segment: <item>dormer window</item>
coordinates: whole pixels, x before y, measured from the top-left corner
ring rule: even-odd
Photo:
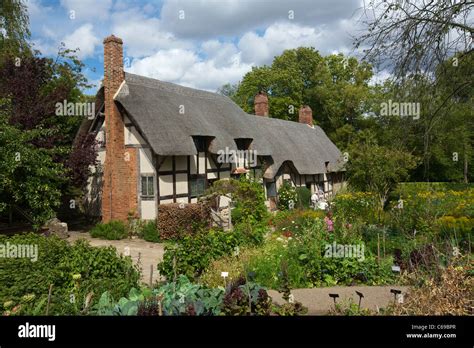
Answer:
[[[248,150],[253,140],[254,139],[248,138],[236,138],[235,141],[238,150]]]
[[[211,141],[212,139],[212,137],[204,136],[193,136],[193,139],[197,152],[207,152],[208,149]]]

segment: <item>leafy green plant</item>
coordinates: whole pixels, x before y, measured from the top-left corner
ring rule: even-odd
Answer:
[[[156,221],[152,220],[153,221],[149,221],[145,222],[141,229],[140,234],[141,237],[145,240],[151,242],[156,242],[156,243],[160,242],[160,237],[158,229],[156,225]]]
[[[310,207],[311,201],[311,190],[306,187],[297,187],[296,190],[298,199],[298,203],[297,205],[299,209],[309,209]]]
[[[162,299],[164,315],[220,315],[222,301],[224,294],[224,290],[219,288],[211,289],[198,284],[191,283],[186,276],[181,275],[175,282],[170,282],[164,285],[154,292]]]
[[[233,231],[212,230],[208,231],[202,231],[194,236],[184,236],[178,243],[166,245],[163,261],[157,265],[161,275],[165,276],[168,280],[172,280],[174,276],[182,274],[192,279],[198,277],[210,263],[212,260],[224,255],[231,254],[236,247],[241,243],[241,235]]]
[[[298,201],[298,194],[295,188],[288,181],[284,181],[284,182],[280,187],[278,191],[278,208],[281,210],[290,210],[295,208]]]
[[[261,223],[267,219],[268,213],[265,203],[266,200],[264,190],[261,183],[251,178],[242,177],[238,180],[233,179],[227,180],[219,180],[214,183],[212,187],[207,190],[206,195],[207,199],[221,195],[231,195],[233,202],[233,208],[231,212],[232,216],[232,221],[235,226],[241,223],[251,224],[250,225]]]
[[[116,240],[123,239],[128,237],[128,233],[127,229],[125,225],[122,221],[114,220],[116,221],[112,221],[105,223],[100,223],[95,226],[91,229],[90,234],[93,238],[99,238],[111,240]]]
[[[369,309],[365,308],[359,308],[359,306],[351,297],[349,300],[340,302],[341,303],[336,303],[335,308],[331,309],[328,314],[331,315],[335,315],[356,316],[361,316],[374,315],[375,313]]]
[[[281,316],[296,316],[303,315],[307,314],[308,310],[308,309],[299,302],[296,302],[292,303],[285,303],[282,305],[275,304],[272,308],[272,312],[276,315]]]
[[[130,258],[117,255],[116,249],[112,247],[92,247],[84,240],[80,240],[71,245],[55,236],[47,237],[34,234],[23,234],[10,237],[0,235],[0,244],[10,244],[38,246],[38,258],[35,263],[26,258],[0,258],[0,303],[12,302],[16,306],[21,303],[23,296],[28,294],[35,295],[34,300],[27,306],[23,306],[22,314],[37,315],[46,313],[47,298],[51,284],[52,294],[49,311],[49,315],[74,314],[79,314],[85,311],[99,300],[98,296],[92,296],[91,293],[99,294],[107,290],[114,296],[118,297],[128,293],[129,289],[137,286],[140,276],[138,270]]]
[[[270,314],[272,302],[265,289],[253,282],[248,282],[245,277],[242,276],[230,283],[223,300],[223,305],[222,310],[225,315],[237,316],[238,315],[268,315]]]
[[[117,302],[115,302],[109,292],[104,292],[95,308],[93,313],[99,315],[117,315],[121,316],[134,315],[165,315],[169,316],[182,315],[220,315],[224,290],[219,288],[215,289],[207,288],[199,284],[191,283],[186,276],[180,275],[175,282],[168,282],[155,289],[143,288],[139,290],[132,288],[129,293],[128,297],[123,297]]]
[[[138,311],[139,303],[145,300],[145,294],[135,288],[131,288],[129,292],[128,297],[123,297],[116,303],[115,303],[109,291],[103,292],[97,304],[93,313],[99,315],[110,316],[114,315],[123,316],[130,316],[137,315]]]
[[[333,241],[339,244],[351,244],[364,245],[361,239],[343,231],[337,231],[333,234],[328,234],[321,219],[308,219],[300,221],[298,232],[286,237],[282,235],[268,240],[262,248],[260,252],[256,253],[247,261],[246,266],[255,273],[255,279],[258,283],[273,289],[280,289],[286,281],[292,288],[319,286],[349,285],[361,283],[374,285],[391,282],[393,276],[390,268],[392,261],[389,257],[378,262],[371,252],[364,247],[364,259],[344,257],[325,257],[327,245],[332,245]],[[284,272],[280,272],[282,260],[287,262],[288,281],[285,280]]]

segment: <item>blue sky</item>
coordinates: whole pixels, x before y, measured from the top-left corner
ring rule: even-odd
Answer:
[[[351,35],[356,35],[358,28],[356,10],[362,6],[362,0],[302,0],[292,1],[270,0],[166,0],[160,1],[114,0],[27,0],[33,44],[46,56],[55,56],[61,41],[69,48],[80,48],[78,54],[87,67],[85,74],[94,85],[98,86],[103,76],[103,37],[113,34],[123,39],[127,71],[191,87],[214,91],[223,84],[237,82],[254,66],[270,64],[274,56],[281,54],[283,50],[304,46],[313,46],[323,54],[339,53],[353,54]],[[96,87],[86,92],[94,94]]]

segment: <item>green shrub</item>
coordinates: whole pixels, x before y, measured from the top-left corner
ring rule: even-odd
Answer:
[[[100,238],[110,240],[118,240],[123,239],[128,237],[128,233],[127,229],[125,225],[122,221],[114,220],[116,221],[111,221],[107,223],[100,223],[93,227],[91,231],[90,230],[90,235],[94,238]]]
[[[212,260],[218,257],[231,254],[234,250],[241,242],[239,234],[232,231],[226,232],[219,230],[212,230],[208,231],[203,231],[193,236],[184,236],[179,242],[174,245],[166,245],[163,261],[158,264],[158,269],[161,275],[165,276],[168,280],[172,280],[175,274],[180,275],[185,275],[191,279],[197,278],[204,270],[209,265]]]
[[[306,187],[298,187],[296,188],[298,203],[297,205],[299,209],[309,209],[311,204],[311,190]]]
[[[334,218],[342,223],[353,223],[357,221],[374,224],[378,222],[381,213],[378,200],[375,194],[368,192],[349,192],[337,194],[331,201],[331,208],[334,214]]]
[[[278,191],[278,208],[281,210],[290,210],[296,207],[296,205],[298,202],[298,194],[295,188],[288,181],[284,181],[284,182],[280,187]]]
[[[144,223],[142,227],[140,232],[140,236],[145,240],[151,242],[160,242],[160,235],[156,225],[156,221],[152,220],[153,221],[148,221]]]
[[[219,180],[215,182],[211,188],[207,191],[206,196],[209,198],[221,195],[231,195],[233,200],[232,219],[233,224],[236,225],[243,222],[253,224],[263,222],[268,216],[268,211],[265,204],[265,195],[263,187],[260,183],[254,180],[242,177],[238,180],[233,179],[227,180]]]
[[[46,311],[46,303],[50,285],[53,285],[51,305],[49,311],[49,315],[80,314],[85,308],[84,302],[89,293],[99,294],[107,290],[117,297],[126,295],[130,288],[138,285],[140,274],[129,257],[118,256],[115,247],[91,247],[85,240],[79,240],[73,246],[55,236],[47,237],[34,234],[25,234],[10,237],[0,236],[0,244],[38,245],[38,258],[35,263],[26,258],[0,258],[0,312],[6,309],[1,307],[4,303],[11,301],[14,305],[21,304],[23,309],[18,314],[39,315],[44,315]],[[23,296],[34,295],[34,300],[25,305]],[[92,295],[90,306],[98,301],[98,297]]]
[[[388,257],[378,264],[374,255],[366,247],[364,251],[364,259],[350,258],[325,257],[326,246],[335,242],[339,244],[363,244],[362,240],[344,231],[336,231],[331,234],[327,233],[322,219],[307,219],[301,222],[298,229],[294,228],[290,235],[286,229],[281,236],[270,240],[246,262],[245,268],[255,273],[255,282],[276,290],[282,286],[282,275],[280,271],[282,262],[286,259],[289,285],[293,288],[320,286],[349,285],[361,283],[370,285],[383,284],[392,281],[391,265],[393,261]]]
[[[212,229],[208,231],[203,230],[199,233],[193,236],[185,236],[175,244],[169,244],[165,246],[165,251],[163,260],[158,266],[161,275],[164,275],[168,280],[173,279],[175,273],[178,275],[182,274],[192,279],[196,279],[209,265],[211,261],[223,256],[230,255],[237,252],[239,246],[253,246],[261,244],[267,229],[263,224],[257,225],[249,225],[239,224],[240,228],[235,228],[231,231],[225,231],[216,229]]]

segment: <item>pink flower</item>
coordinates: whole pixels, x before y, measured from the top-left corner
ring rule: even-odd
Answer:
[[[327,230],[330,232],[334,231],[334,226],[333,226],[334,224],[332,220],[330,218],[326,217],[324,219],[326,223],[327,227]]]

